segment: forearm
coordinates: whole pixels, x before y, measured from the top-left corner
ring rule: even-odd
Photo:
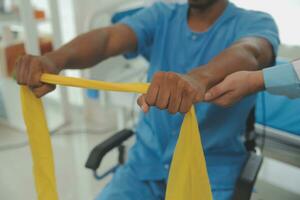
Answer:
[[[56,65],[60,70],[67,69],[80,69],[89,67],[94,65],[104,59],[108,39],[108,35],[106,29],[99,29],[83,34],[77,37],[68,43],[64,45],[60,48],[52,52],[46,54],[44,55],[54,61]]]
[[[55,62],[56,66],[58,66],[60,70],[67,69],[81,69],[91,67],[100,62],[110,57],[130,51],[134,50],[136,46],[136,39],[134,34],[131,29],[123,25],[116,25],[108,27],[97,29],[81,35],[77,37],[57,50],[49,53],[44,56],[46,56]]]
[[[204,84],[209,88],[210,88],[220,82],[228,75],[234,72],[239,71],[252,71],[257,70],[261,68],[266,67],[271,65],[274,59],[272,49],[269,44],[261,44],[251,43],[246,40],[246,42],[237,43],[232,46],[221,53],[213,59],[206,65],[195,69],[189,72],[190,75],[197,78]]]

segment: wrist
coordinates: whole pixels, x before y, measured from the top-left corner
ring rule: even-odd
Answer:
[[[251,92],[252,93],[258,92],[264,90],[264,82],[263,71],[261,70],[257,71],[255,71],[249,72],[249,82],[252,87]]]
[[[52,51],[52,52],[47,53],[43,55],[45,57],[53,63],[56,68],[56,69],[58,73],[64,69],[65,69],[65,68],[67,61],[66,57],[64,56],[65,55],[56,51]]]
[[[207,71],[201,68],[196,68],[187,73],[188,77],[189,76],[195,80],[200,84],[205,87],[206,90],[213,86],[212,79],[213,81],[211,74],[207,73]]]

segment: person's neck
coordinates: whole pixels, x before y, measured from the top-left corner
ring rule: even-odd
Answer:
[[[198,32],[203,32],[207,30],[221,15],[227,6],[228,4],[228,0],[221,0],[217,1],[208,7],[198,8],[189,7],[188,18],[188,22],[189,26],[193,31]]]

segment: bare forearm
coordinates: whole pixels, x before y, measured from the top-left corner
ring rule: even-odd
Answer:
[[[129,51],[134,50],[136,45],[136,41],[135,36],[131,30],[123,25],[116,25],[108,27],[97,29],[81,35],[77,37],[57,50],[50,53],[46,54],[46,56],[55,61],[60,70],[65,69],[81,69],[90,67],[110,57]]]
[[[228,75],[234,72],[239,71],[252,71],[269,66],[272,64],[274,58],[273,53],[271,46],[267,43],[261,42],[263,43],[253,44],[247,41],[245,42],[237,43],[231,47],[227,49],[217,56],[210,62],[206,65],[195,69],[188,73],[191,75],[198,78],[202,82],[209,88],[213,86],[221,81]]]
[[[40,80],[43,73],[48,73],[57,74],[64,69],[80,69],[90,67],[103,60],[109,57],[126,52],[135,50],[137,43],[137,39],[133,31],[128,26],[119,24],[109,27],[95,30],[79,36],[57,50],[46,54],[42,56],[25,55],[18,60],[15,66],[17,79],[18,84],[29,86],[33,92],[37,97],[41,97],[49,92],[53,91],[55,89],[55,85],[42,83]]]
[[[81,35],[77,37],[57,50],[44,55],[48,57],[56,63],[56,66],[60,68],[60,70],[65,69],[77,69],[86,68],[94,65],[104,59],[105,51],[107,45],[108,37],[107,32],[103,29],[99,29]]]

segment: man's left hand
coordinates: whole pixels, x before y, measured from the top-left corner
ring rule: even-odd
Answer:
[[[180,74],[172,72],[157,72],[154,76],[147,93],[142,95],[138,98],[137,102],[144,112],[148,112],[150,107],[151,106],[155,106],[161,109],[167,109],[170,113],[174,114],[178,112],[187,113],[190,109],[193,104],[199,102],[203,100],[206,89],[205,85],[191,75],[187,74]]]

